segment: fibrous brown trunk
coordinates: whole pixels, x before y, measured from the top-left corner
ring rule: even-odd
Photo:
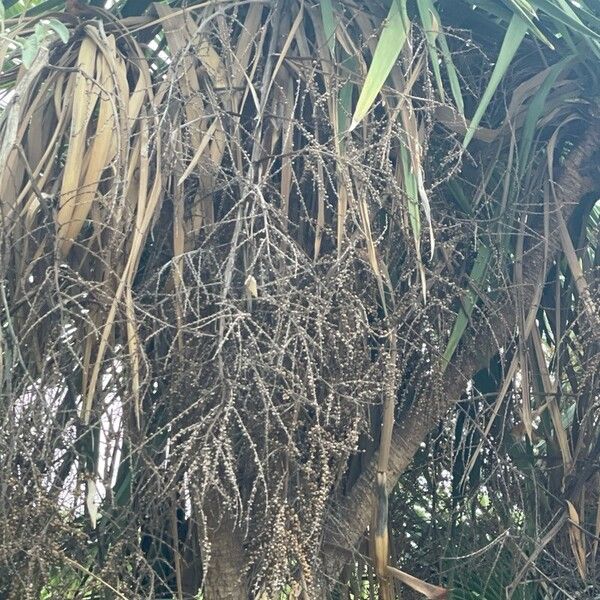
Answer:
[[[418,397],[403,421],[395,424],[390,451],[387,480],[389,491],[395,486],[400,476],[410,464],[421,443],[463,393],[470,378],[487,365],[501,344],[509,343],[514,333],[517,313],[513,302],[507,302],[502,310],[488,317],[488,322],[495,335],[489,336],[489,329],[484,330],[472,340],[446,370],[442,387],[446,391],[443,401],[433,402],[431,398]],[[365,469],[349,492],[339,498],[328,522],[324,551],[324,564],[328,574],[334,578],[338,575],[369,524],[375,499],[373,492],[377,468],[376,456]],[[596,122],[588,128],[580,143],[570,154],[555,185],[557,204],[561,208],[566,221],[583,197],[600,189],[600,173],[595,158],[600,147],[600,123]],[[532,234],[538,233],[537,241],[523,254],[523,285],[522,300],[525,307],[534,303],[550,266],[560,248],[560,242],[557,234],[558,222],[555,211],[556,207],[551,208],[546,232],[543,221],[532,225]]]
[[[234,520],[226,514],[208,524],[208,539],[210,543],[210,558],[206,568],[203,588],[205,600],[249,600],[250,596],[246,571],[247,559],[243,543],[243,535],[236,526]]]

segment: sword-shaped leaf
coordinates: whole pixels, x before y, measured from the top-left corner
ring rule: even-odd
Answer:
[[[522,18],[515,14],[512,18],[506,33],[494,68],[486,89],[468,128],[463,144],[464,149],[468,146],[500,82],[504,76],[528,29],[528,25]]]
[[[398,2],[393,2],[375,50],[371,64],[355,109],[350,129],[354,129],[367,113],[380,92],[398,57],[407,39],[407,21],[405,15],[401,11],[401,6],[404,12],[406,8],[406,0]]]

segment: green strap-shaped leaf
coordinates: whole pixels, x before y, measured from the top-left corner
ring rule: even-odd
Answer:
[[[335,59],[335,31],[336,27],[333,9],[332,0],[320,0],[321,13],[325,35],[331,54],[332,58]]]
[[[561,3],[554,0],[535,0],[535,5],[553,19],[563,24],[570,29],[581,34],[585,37],[589,37],[600,42],[600,34],[587,27],[570,7],[568,11],[561,7]]]
[[[407,29],[403,13],[406,6],[406,0],[393,1],[374,53],[372,61],[355,109],[350,129],[354,129],[367,113],[381,90],[399,55],[407,39]]]
[[[514,10],[526,23],[530,31],[539,39],[548,46],[553,49],[555,48],[551,43],[535,24],[533,19],[537,19],[536,11],[532,4],[526,0],[510,0],[510,3]]]
[[[435,79],[442,101],[444,101],[444,92],[439,61],[438,44],[447,73],[451,91],[458,110],[460,114],[464,114],[464,104],[460,85],[457,72],[453,62],[446,38],[441,28],[440,18],[434,6],[433,0],[417,0],[417,5],[422,25],[427,39],[431,65],[433,70]]]
[[[352,101],[355,84],[349,80],[343,85],[339,91],[337,101],[337,121],[338,131],[340,135],[339,145],[339,149],[342,154],[345,152],[345,135],[349,128],[352,111]],[[344,70],[357,74],[359,69],[358,62],[355,57],[349,56],[342,48],[340,49],[341,59],[340,63]]]
[[[354,84],[350,82],[348,82],[341,88],[338,99],[338,123],[339,131],[343,132],[347,131],[349,118],[351,111],[351,107]],[[344,140],[341,140],[342,151],[345,145]]]
[[[490,250],[486,245],[482,244],[479,248],[473,267],[469,276],[471,285],[467,291],[458,314],[446,348],[443,355],[443,361],[442,368],[444,371],[453,356],[460,341],[469,323],[469,320],[478,298],[475,288],[480,287],[485,280],[491,254]]]
[[[474,7],[483,10],[493,16],[503,20],[508,20],[512,17],[513,12],[508,9],[505,5],[501,3],[496,0],[476,0],[473,4]]]
[[[444,100],[444,89],[442,80],[438,53],[436,43],[439,33],[439,19],[436,23],[437,16],[434,11],[433,0],[417,0],[417,6],[421,22],[426,38],[428,51],[430,55],[430,62],[441,99]]]
[[[534,7],[529,3],[527,9],[523,3],[507,0],[511,5],[510,9],[504,4],[495,0],[475,0],[474,6],[481,9],[503,21],[509,21],[514,16],[520,16],[528,26],[529,31],[546,45],[553,49],[552,44],[535,24],[532,18],[537,18]]]
[[[504,76],[528,29],[527,23],[518,15],[514,14],[510,22],[507,30],[494,68],[486,89],[468,128],[463,143],[463,147],[466,148],[471,140],[494,94],[500,82]]]
[[[410,224],[417,249],[418,251],[420,247],[421,226],[420,213],[417,184],[416,179],[412,171],[412,167],[410,159],[407,149],[402,144],[400,147],[400,156],[402,164],[404,185],[408,200],[408,211]]]
[[[454,64],[452,57],[445,35],[441,35],[439,39],[440,46],[449,81],[452,94],[458,110],[461,115],[464,115],[464,103],[460,84],[457,71]]]
[[[418,184],[417,179],[412,169],[412,163],[407,148],[402,144],[399,149],[402,168],[404,187],[407,197],[407,205],[410,225],[415,245],[416,259],[422,290],[424,302],[426,302],[426,278],[421,253],[421,223],[419,197]]]
[[[448,187],[450,191],[462,210],[468,215],[472,215],[473,211],[470,200],[466,196],[462,187],[458,181],[452,179],[448,181]]]
[[[529,156],[535,133],[538,120],[542,116],[547,97],[554,85],[558,77],[567,64],[571,63],[572,57],[567,57],[550,68],[546,78],[533,97],[528,108],[521,136],[519,147],[519,161],[520,171],[524,172],[529,162]]]
[[[48,20],[48,27],[55,31],[58,35],[63,43],[67,43],[69,39],[69,31],[65,25],[60,21],[54,18]]]
[[[35,35],[31,35],[23,42],[21,55],[22,61],[25,68],[29,69],[32,65],[39,51],[40,43],[37,36]]]

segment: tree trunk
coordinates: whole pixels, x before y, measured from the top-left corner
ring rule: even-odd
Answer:
[[[223,515],[219,520],[209,524],[210,560],[206,569],[203,588],[205,600],[249,600],[250,596],[246,571],[247,561],[246,553],[243,544],[243,535],[235,525],[234,520],[227,515]]]
[[[389,490],[393,489],[401,475],[410,464],[421,443],[463,393],[470,378],[487,365],[501,344],[509,343],[514,334],[516,309],[509,296],[503,310],[488,316],[488,329],[483,328],[447,368],[444,379],[445,398],[435,404],[430,398],[418,397],[405,418],[394,426],[387,482]],[[339,574],[348,558],[344,549],[351,552],[368,526],[374,504],[373,484],[377,470],[376,455],[348,493],[338,498],[327,525],[324,553],[324,563],[327,574],[334,579]],[[580,143],[568,156],[555,188],[556,197],[566,222],[578,204],[585,196],[600,189],[600,180],[596,157],[599,146],[600,122],[596,121],[588,127]],[[532,243],[525,251],[523,257],[523,305],[529,306],[538,301],[546,274],[560,248],[559,236],[552,233],[559,228],[554,206],[550,211],[548,227],[549,235],[544,235],[544,222],[532,223]],[[489,334],[490,330],[495,332],[494,337]]]

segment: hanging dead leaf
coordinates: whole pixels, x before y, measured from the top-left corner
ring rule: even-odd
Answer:
[[[567,500],[567,504],[568,516],[570,521],[569,526],[569,536],[572,550],[577,564],[578,570],[582,580],[586,581],[586,561],[585,542],[582,535],[581,529],[579,528],[580,522],[579,516],[576,509],[572,503]]]
[[[253,298],[257,298],[258,296],[257,281],[253,275],[249,275],[246,279],[245,284],[245,288],[249,295]]]

